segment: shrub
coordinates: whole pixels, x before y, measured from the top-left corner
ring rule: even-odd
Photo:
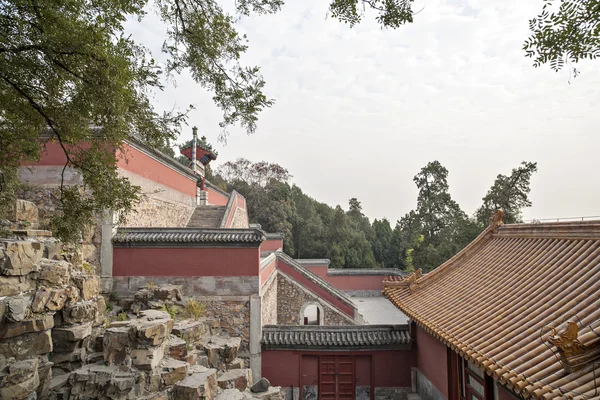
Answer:
[[[171,319],[175,319],[177,312],[176,308],[173,306],[166,303],[158,310],[166,312],[170,315]]]
[[[198,303],[195,299],[190,299],[186,302],[185,307],[185,312],[187,316],[193,318],[197,321],[203,314],[204,316],[205,309],[205,305],[203,304]]]
[[[83,268],[84,272],[88,275],[93,275],[95,274],[95,270],[94,266],[93,266],[88,263],[83,262]]]
[[[146,287],[151,290],[154,291],[157,287],[156,283],[154,282],[150,282],[146,284]]]
[[[116,293],[115,292],[111,292],[109,296],[109,300],[112,302],[114,302],[118,301],[118,297]]]
[[[106,305],[106,311],[109,312],[113,310],[113,304],[110,302],[109,301]]]
[[[117,315],[117,321],[127,321],[128,319],[128,318],[127,314],[123,311]]]

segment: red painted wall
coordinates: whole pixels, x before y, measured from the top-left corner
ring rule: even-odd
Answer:
[[[498,399],[496,400],[516,400],[519,398],[510,392],[510,391],[499,385],[498,386]]]
[[[417,367],[440,392],[443,395],[448,399],[448,374],[447,351],[447,347],[442,343],[430,335],[417,325],[416,328]]]
[[[226,206],[228,202],[229,198],[218,192],[212,189],[205,185],[205,189],[208,193],[208,203],[211,205],[222,206]]]
[[[261,355],[262,376],[268,379],[272,386],[292,387],[290,386],[299,387],[299,379],[300,353],[293,351],[263,351]]]
[[[67,160],[65,155],[59,143],[57,142],[46,142],[40,154],[40,160],[36,163],[28,162],[24,162],[23,165],[55,166],[59,165],[64,166]]]
[[[316,265],[312,266],[303,264],[309,270],[335,287],[343,291],[370,290],[383,290],[383,281],[386,276],[380,275],[327,275],[328,267]]]
[[[259,253],[258,248],[113,248],[113,276],[258,276],[259,270]]]
[[[327,276],[323,278],[335,287],[343,291],[366,290],[382,290],[383,286],[382,283],[385,277],[381,275],[374,275],[370,276],[366,275],[359,275],[361,276],[354,275],[342,276],[337,275],[333,276]]]
[[[275,251],[281,248],[283,248],[283,240],[279,239],[275,240],[268,240],[264,241],[261,245],[261,251]]]
[[[277,259],[275,259],[263,269],[260,272],[260,284],[261,286],[265,283],[267,282],[271,275],[275,270],[277,263]]]
[[[301,264],[308,269],[316,275],[326,280],[327,280],[327,273],[328,267],[326,266],[312,266],[304,264]]]
[[[192,197],[196,198],[196,181],[157,161],[126,143],[123,147],[123,151],[117,154],[118,159],[117,163],[118,167],[174,189],[186,194]]]
[[[298,282],[318,296],[330,303],[339,310],[354,319],[354,309],[333,295],[327,290],[317,285],[298,272],[283,261],[279,259],[278,264],[278,269]]]
[[[411,387],[411,367],[415,365],[415,357],[414,350],[393,350],[349,352],[320,352],[276,350],[267,350],[262,352],[262,376],[268,379],[273,386],[281,386],[286,387],[315,384],[315,378],[318,378],[318,356],[338,355],[355,356],[355,366],[357,385],[364,386],[371,385],[371,376],[375,387]],[[303,365],[300,371],[300,361]]]
[[[378,351],[372,353],[372,360],[374,368],[373,378],[375,387],[411,387],[411,369],[415,364],[415,354],[414,350],[408,351]]]

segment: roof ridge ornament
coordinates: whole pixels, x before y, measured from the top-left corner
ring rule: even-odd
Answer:
[[[383,284],[384,288],[387,287],[408,287],[412,294],[413,291],[413,287],[418,287],[418,280],[423,277],[422,271],[421,267],[408,276],[399,278],[400,277],[388,277],[384,279]]]
[[[499,209],[492,213],[489,219],[489,228],[491,229],[492,233],[497,233],[498,228],[503,225],[502,218],[503,220],[504,211],[500,209]]]
[[[576,322],[572,321],[567,321],[565,327],[559,331],[554,327],[550,327],[551,331],[551,335],[547,337],[546,342],[556,347],[557,351],[555,354],[565,369],[570,373],[580,370],[600,357],[600,344],[597,339],[590,341],[585,345],[580,341],[579,328]],[[594,330],[590,325],[590,329],[599,336]]]

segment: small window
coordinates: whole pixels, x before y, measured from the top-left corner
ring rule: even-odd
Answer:
[[[479,368],[476,364],[469,360],[470,361],[465,360],[461,357],[459,361],[459,376],[462,399],[469,400],[492,400],[493,396],[491,391],[487,387],[490,383],[483,370]]]
[[[321,325],[321,315],[319,307],[313,304],[307,306],[304,310],[304,314],[303,321],[304,325]]]

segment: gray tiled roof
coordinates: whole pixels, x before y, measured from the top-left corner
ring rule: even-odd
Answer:
[[[319,348],[330,349],[381,348],[408,348],[412,342],[407,325],[364,325],[360,326],[263,326],[262,346],[267,349],[315,349]]]
[[[172,244],[215,243],[228,243],[235,244],[244,243],[248,244],[252,243],[259,244],[266,239],[261,231],[253,229],[209,229],[187,228],[119,228],[117,233],[113,238],[113,243],[123,245],[140,243],[153,244],[163,244],[168,243]]]

